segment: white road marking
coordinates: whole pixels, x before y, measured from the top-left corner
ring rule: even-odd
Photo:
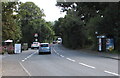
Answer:
[[[58,52],[57,53],[55,49],[53,49],[56,54],[59,55],[60,55]]]
[[[58,55],[59,55],[59,53],[55,53]]]
[[[120,76],[119,74],[115,73],[105,70],[103,71],[106,73],[108,73],[116,76]]]
[[[87,67],[94,69],[95,69],[95,67],[82,63],[78,63],[80,64]],[[73,62],[77,62],[74,60],[69,58],[65,58],[68,60]],[[55,53],[61,56],[61,57],[65,57],[62,55],[61,55],[58,53],[53,49]]]
[[[95,67],[82,63],[78,63],[81,65],[91,68],[95,69]]]
[[[31,54],[22,60],[22,62],[26,61],[27,59],[33,56],[36,52],[35,52]]]
[[[23,63],[25,60],[22,60]]]
[[[55,53],[58,53],[54,50],[56,49],[53,49]]]
[[[96,67],[89,65],[79,62],[79,64],[93,69],[96,69]],[[108,71],[104,70],[105,73],[111,74],[116,76],[120,76],[119,74]],[[61,55],[57,52],[55,51],[57,50],[53,49],[55,53],[59,55],[60,57],[64,57],[65,56]],[[69,58],[65,58],[70,61],[75,62],[75,60]]]
[[[63,57],[65,56],[61,55],[59,56]]]
[[[22,64],[22,63],[19,62],[22,67],[29,76],[31,76],[31,75],[28,71]]]
[[[55,53],[61,57],[65,57],[62,55],[61,55],[57,52],[55,51],[57,50],[53,49]]]
[[[69,58],[65,58],[70,61],[75,62],[75,60]]]

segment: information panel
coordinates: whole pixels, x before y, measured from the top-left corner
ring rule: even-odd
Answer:
[[[114,50],[114,39],[106,39],[106,49],[107,51],[111,51]]]
[[[21,44],[15,44],[15,51],[14,49],[15,53],[21,53]]]

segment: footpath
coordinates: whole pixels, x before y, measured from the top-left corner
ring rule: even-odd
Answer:
[[[89,53],[95,55],[107,58],[118,60],[120,60],[120,55],[118,54],[116,54],[108,52],[102,52],[94,51],[87,49],[82,49],[79,51]]]

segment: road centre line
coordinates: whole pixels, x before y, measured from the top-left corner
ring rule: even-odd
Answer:
[[[95,68],[96,67],[92,66],[82,63],[79,62],[79,64],[90,68],[95,69]]]
[[[53,49],[55,53],[57,53],[55,49]]]
[[[79,62],[79,64],[93,69],[96,69],[96,67],[89,65],[88,65],[84,63]],[[105,70],[104,72],[110,74],[117,76],[119,76],[119,74],[108,71]],[[62,57],[63,57],[65,56],[61,55],[53,49],[55,53]],[[65,58],[70,61],[75,62],[75,60],[69,58]]]
[[[65,58],[70,61],[75,62],[75,60],[69,58]]]
[[[33,56],[36,52],[35,52],[31,54],[22,60],[22,62],[26,61],[27,59]]]
[[[57,53],[58,55],[60,54],[58,53]]]
[[[61,57],[65,57],[62,55],[61,55],[57,52],[55,51],[57,50],[53,49],[55,53]]]
[[[63,57],[65,56],[61,55],[59,56]]]
[[[111,74],[116,76],[120,76],[119,74],[115,73],[105,70],[103,71],[106,73]]]
[[[83,65],[90,68],[95,69],[95,67],[82,63],[78,63],[81,65]],[[69,58],[65,58],[68,60],[73,62],[77,62],[74,60]],[[55,53],[59,55],[55,50],[53,49]],[[60,55],[61,57],[65,57],[61,55]]]
[[[30,76],[32,75],[28,72],[28,70],[21,64],[23,63],[19,62],[22,67],[26,73]]]
[[[84,63],[79,62],[79,64],[93,69],[96,69],[96,67],[89,65],[88,65]],[[111,74],[116,76],[120,76],[119,74],[111,72],[110,71],[104,70],[105,73]],[[65,56],[61,55],[57,52],[55,51],[57,50],[53,49],[55,53],[62,57],[63,57]],[[75,60],[69,58],[65,58],[70,61],[75,62]]]
[[[58,52],[57,53],[55,49],[53,49],[56,54],[60,55]]]

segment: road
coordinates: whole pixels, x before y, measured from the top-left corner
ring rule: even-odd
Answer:
[[[86,53],[76,50],[72,50],[64,48],[62,45],[56,44],[52,46],[52,54],[46,54],[38,55],[38,51],[37,50],[33,50],[29,49],[28,51],[24,51],[20,54],[8,55],[7,54],[2,57],[2,75],[5,76],[118,76],[118,60],[107,58],[105,58],[90,54]]]

